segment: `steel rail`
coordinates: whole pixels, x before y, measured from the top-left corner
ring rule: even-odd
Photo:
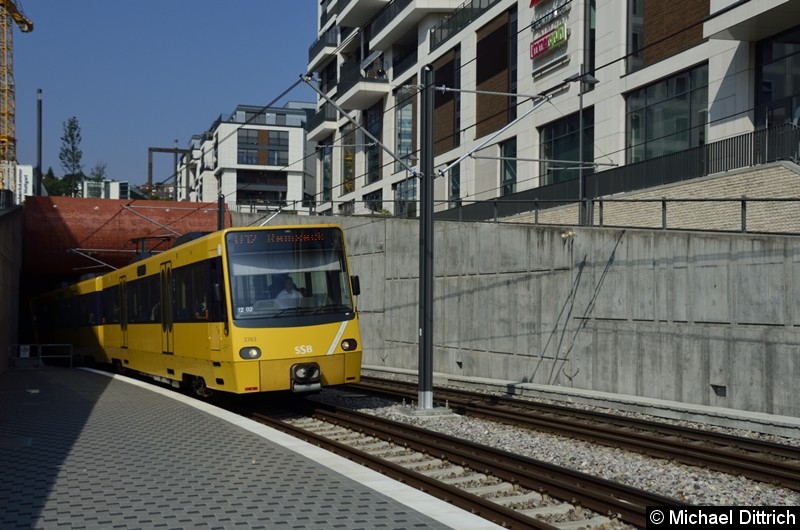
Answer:
[[[446,397],[449,405],[455,412],[485,419],[566,436],[680,462],[689,465],[703,467],[726,473],[737,474],[759,481],[779,485],[800,492],[800,465],[787,461],[779,461],[752,454],[756,453],[773,455],[787,460],[800,461],[800,450],[787,446],[683,427],[669,425],[651,421],[632,419],[605,413],[595,413],[564,407],[470,392],[448,389],[438,391],[440,399]],[[365,381],[354,386],[378,392],[410,397],[405,384],[396,381],[386,382],[392,386],[400,386],[402,390],[389,392],[382,383]],[[593,425],[577,424],[578,421],[593,422]],[[695,442],[712,445],[703,446]]]
[[[558,530],[558,528],[545,522],[525,515],[519,512],[460,489],[383,459],[309,431],[259,413],[252,413],[254,419],[271,427],[346,458],[350,460],[422,491],[506,528],[521,530]]]
[[[689,506],[680,501],[559,466],[402,423],[336,407],[319,405],[315,415],[321,419],[409,447],[472,469],[491,475],[533,491],[542,492],[565,502],[576,503],[582,507],[598,513],[619,517],[622,521],[643,528],[646,524],[646,506]]]

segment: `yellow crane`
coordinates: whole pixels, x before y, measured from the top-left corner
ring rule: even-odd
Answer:
[[[18,25],[22,32],[29,32],[33,30],[33,24],[23,13],[14,0],[0,0],[0,190],[13,188],[15,182],[16,166],[15,109],[15,85],[13,75],[13,33],[14,25]]]

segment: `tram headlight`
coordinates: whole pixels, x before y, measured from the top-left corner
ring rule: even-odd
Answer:
[[[239,353],[240,357],[247,360],[257,359],[261,357],[261,350],[257,347],[250,346],[240,349]]]
[[[344,351],[351,351],[356,349],[357,347],[357,341],[354,339],[347,338],[349,339],[345,339],[341,342],[341,346]]]

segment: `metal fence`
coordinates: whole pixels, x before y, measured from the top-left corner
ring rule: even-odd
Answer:
[[[704,176],[781,160],[798,161],[800,146],[800,128],[792,124],[782,124],[682,151],[583,176],[587,203],[595,203],[599,198],[616,194],[640,190],[693,179]],[[569,180],[539,187],[494,199],[472,203],[436,213],[434,218],[444,220],[477,221],[495,220],[578,202],[578,178]]]
[[[10,351],[9,361],[12,367],[16,367],[24,365],[33,365],[38,368],[44,367],[46,363],[52,360],[57,359],[65,360],[69,367],[73,367],[73,346],[70,344],[53,344],[11,344]]]

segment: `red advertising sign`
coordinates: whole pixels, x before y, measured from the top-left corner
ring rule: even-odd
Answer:
[[[530,46],[530,58],[533,59],[565,43],[566,43],[567,35],[566,25],[563,23],[556,28],[533,41]]]

